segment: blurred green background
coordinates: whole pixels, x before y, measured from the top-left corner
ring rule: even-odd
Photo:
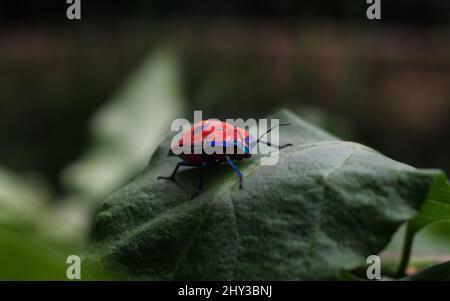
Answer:
[[[363,143],[399,161],[421,168],[439,168],[450,172],[450,3],[446,1],[382,1],[382,21],[367,20],[365,1],[222,1],[169,1],[132,1],[121,3],[82,1],[82,21],[70,21],[65,18],[65,0],[58,4],[39,1],[4,1],[0,6],[0,279],[65,279],[65,258],[71,254],[87,255],[94,215],[103,198],[135,176],[145,165],[160,139],[169,132],[171,120],[178,117],[192,118],[192,110],[202,110],[205,117],[228,118],[256,118],[282,107],[288,107],[306,119],[345,139]],[[421,259],[442,261],[449,258],[448,225],[440,226],[416,239],[415,254]],[[398,250],[394,241],[387,257],[396,258]]]

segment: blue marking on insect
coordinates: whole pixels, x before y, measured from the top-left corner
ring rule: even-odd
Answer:
[[[192,153],[182,153],[178,155],[183,161],[178,162],[170,176],[160,176],[156,179],[163,179],[174,180],[180,166],[197,166],[203,168],[207,166],[220,164],[222,162],[227,162],[239,177],[239,187],[242,188],[243,176],[232,160],[241,160],[245,158],[250,158],[252,154],[252,150],[258,143],[262,143],[271,147],[275,147],[281,149],[292,144],[277,145],[260,139],[278,126],[282,126],[289,125],[289,123],[279,124],[269,129],[256,139],[250,136],[248,132],[234,126],[221,122],[206,122],[202,121],[200,125],[190,129],[190,131],[184,134],[188,135],[187,141],[191,136],[194,140],[190,142],[192,149],[196,150],[203,147],[204,143],[208,143],[212,147],[222,146],[228,149],[231,147],[238,149],[238,153],[229,154],[216,152],[212,154],[200,153],[202,154]],[[234,136],[224,140],[209,140],[208,137],[216,131],[224,131],[225,129],[234,128]],[[202,191],[202,173],[200,172],[198,192]],[[176,145],[183,145],[183,138],[179,139]],[[202,132],[201,137],[195,134]],[[236,132],[239,137],[239,139],[236,138]],[[169,150],[169,156],[172,154]]]

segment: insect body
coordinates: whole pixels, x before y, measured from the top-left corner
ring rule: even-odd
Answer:
[[[276,147],[280,149],[292,144],[287,144],[280,146],[265,141],[259,140],[277,126],[272,127],[257,139],[255,139],[244,129],[219,121],[200,121],[188,130],[181,134],[180,138],[171,145],[171,149],[168,155],[173,155],[173,151],[177,150],[177,154],[183,160],[178,162],[170,177],[159,176],[158,179],[163,179],[174,180],[177,172],[180,166],[195,166],[200,167],[198,190],[203,190],[202,172],[203,168],[214,165],[218,165],[225,162],[229,164],[239,177],[240,188],[242,188],[243,176],[234,163],[236,161],[251,157],[253,148],[260,142],[269,146]],[[205,146],[210,148],[209,152],[205,150]],[[279,124],[279,126],[284,126],[289,124]]]

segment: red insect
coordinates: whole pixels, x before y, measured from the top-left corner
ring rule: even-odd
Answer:
[[[242,188],[243,176],[235,165],[233,161],[239,161],[245,158],[251,157],[253,147],[260,143],[281,149],[292,144],[287,144],[279,146],[266,141],[259,140],[264,136],[278,126],[275,126],[271,128],[255,140],[249,135],[248,131],[221,121],[208,121],[204,120],[199,122],[183,133],[179,139],[171,145],[171,149],[168,155],[173,155],[173,150],[181,150],[179,156],[183,161],[178,162],[171,175],[167,177],[160,176],[156,179],[163,179],[174,180],[177,172],[180,166],[193,166],[200,167],[199,180],[198,188],[199,192],[203,190],[202,172],[203,168],[208,166],[217,165],[227,162],[238,175],[240,183],[240,188]],[[207,153],[204,148],[205,144],[216,149],[221,149],[221,152],[212,151]],[[290,124],[288,123],[279,124],[279,126],[285,126]],[[182,151],[183,147],[189,151]]]

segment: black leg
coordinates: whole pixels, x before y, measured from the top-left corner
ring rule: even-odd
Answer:
[[[176,174],[178,170],[181,165],[180,163],[182,162],[178,162],[176,166],[171,175],[167,177],[168,176],[158,176],[157,178],[158,180],[161,179],[174,180]]]
[[[269,147],[273,147],[277,148],[282,149],[289,146],[291,146],[293,145],[289,143],[282,145],[272,144],[272,143],[265,141],[261,141],[261,140],[258,142],[268,145]]]
[[[176,166],[171,175],[167,177],[168,176],[158,176],[157,179],[161,179],[174,180],[175,178],[175,176],[178,171],[180,166],[200,166],[197,164],[192,163],[185,161],[180,161],[182,162],[178,162]]]
[[[206,163],[203,163],[199,171],[199,177],[198,190],[201,191],[203,190],[203,170],[206,165]]]
[[[226,159],[229,164],[233,169],[235,171],[239,178],[239,188],[242,189],[243,187],[243,176],[242,174],[235,165],[232,161],[230,157],[228,156],[226,156]]]
[[[167,156],[170,157],[175,156],[175,155],[172,150],[173,149],[169,149]]]
[[[191,196],[191,200],[192,199],[199,195],[203,190],[203,172],[204,168],[209,164],[207,162],[203,162],[201,166],[199,172],[199,178],[198,187],[198,191]]]

